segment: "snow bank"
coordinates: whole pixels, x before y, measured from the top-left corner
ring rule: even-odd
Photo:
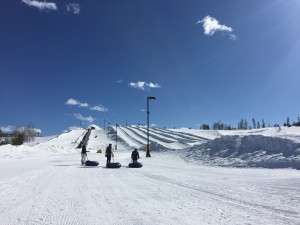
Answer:
[[[295,142],[292,140],[275,137],[269,137],[260,135],[240,136],[234,135],[236,136],[224,136],[207,142],[203,144],[194,146],[183,154],[190,160],[223,166],[248,167],[284,168],[291,167],[291,168],[300,169],[300,143]]]
[[[42,145],[30,146],[22,145],[18,146],[6,145],[2,145],[4,146],[0,146],[0,158],[16,158],[18,159],[28,157],[46,156],[61,155],[66,155],[78,153],[79,150],[77,150],[73,148],[67,148],[63,146],[54,145],[50,146],[40,146]]]

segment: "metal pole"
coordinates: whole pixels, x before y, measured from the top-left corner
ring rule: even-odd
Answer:
[[[150,115],[149,106],[149,100],[153,99],[154,101],[156,98],[152,96],[151,97],[147,97],[147,138],[146,153],[146,157],[151,157],[150,152],[149,136],[149,113]]]
[[[146,157],[151,157],[150,153],[149,138],[149,113],[150,115],[149,108],[149,97],[147,97],[147,138],[146,153]]]
[[[118,124],[116,124],[116,141],[115,150],[117,150],[117,130]]]

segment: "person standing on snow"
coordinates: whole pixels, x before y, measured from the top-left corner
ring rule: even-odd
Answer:
[[[90,152],[86,150],[86,145],[84,145],[82,146],[81,157],[82,157],[81,162],[82,165],[85,164],[87,155],[87,152]]]
[[[112,144],[108,144],[110,145],[106,148],[105,157],[107,157],[107,161],[106,165],[108,165],[110,163],[111,159],[111,157],[113,157],[114,156],[112,150]]]
[[[137,163],[137,161],[139,158],[139,152],[138,154],[137,148],[135,148],[131,155],[131,157],[133,161],[133,163]]]

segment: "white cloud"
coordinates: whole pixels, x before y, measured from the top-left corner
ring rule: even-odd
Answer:
[[[208,15],[209,16],[204,17],[203,19],[198,21],[197,24],[202,23],[203,25],[204,30],[204,34],[210,36],[214,35],[215,32],[219,31],[225,33],[223,32],[229,33],[229,35],[230,39],[235,40],[237,39],[236,35],[232,34],[233,30],[232,28],[225,25],[221,25],[217,19],[212,17]]]
[[[86,108],[90,106],[89,105],[88,103],[80,103],[79,106],[80,107]]]
[[[42,133],[42,130],[37,128],[34,128],[35,132],[38,133]]]
[[[155,84],[151,82],[149,83],[147,83],[143,81],[139,81],[135,83],[133,82],[129,83],[129,87],[130,85],[131,87],[143,90],[148,87],[149,88],[158,88],[162,87],[158,84]]]
[[[11,133],[15,131],[15,130],[23,132],[21,131],[23,131],[29,128],[25,127],[18,127],[18,128],[14,126],[8,126],[6,127],[0,127],[1,131],[4,133]],[[35,133],[42,133],[41,129],[35,128],[31,128],[33,129]]]
[[[69,105],[78,105],[79,103],[77,100],[73,99],[68,99],[66,103],[64,104]]]
[[[158,84],[150,83],[147,85],[151,88],[159,88],[162,87]]]
[[[144,90],[145,86],[146,83],[144,82],[139,81],[135,83],[133,82],[132,81],[129,85],[132,87],[137,88],[143,90]]]
[[[21,1],[29,6],[35,7],[41,10],[57,10],[57,7],[55,3],[51,2],[47,2],[45,1],[41,2],[34,0],[23,0]]]
[[[81,101],[71,98],[69,99],[64,103],[67,105],[77,106],[82,108],[86,108],[92,111],[105,112],[109,111],[108,110],[105,106],[101,105],[92,106],[90,107],[88,103],[82,103]]]
[[[77,126],[73,126],[69,127],[69,130],[82,130],[82,128]]]
[[[74,14],[78,14],[76,15],[80,14],[80,5],[77,3],[70,3],[66,5],[67,11],[72,13]]]
[[[0,127],[1,131],[4,133],[11,133],[17,128],[13,126],[7,126],[5,127]]]
[[[78,113],[77,113],[73,115],[75,116],[74,117],[79,120],[91,123],[93,123],[96,119],[90,116],[86,117],[85,117]]]
[[[78,105],[80,107],[85,108],[89,107],[89,104],[87,103],[83,103],[75,99],[71,99],[73,98],[70,99],[69,98],[65,104],[68,105]]]
[[[94,106],[90,108],[90,110],[95,111],[103,112],[107,112],[109,110],[107,108],[101,105],[97,105],[99,106]]]
[[[124,81],[121,79],[116,82],[118,83],[122,83]]]

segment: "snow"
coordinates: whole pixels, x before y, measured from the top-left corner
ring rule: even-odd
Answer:
[[[292,161],[299,166],[300,145],[300,129],[295,127],[278,129],[271,128],[243,131],[208,131],[188,129],[150,129],[151,157],[145,157],[146,131],[144,127],[133,126],[131,127],[118,127],[118,141],[114,161],[122,164],[121,169],[109,169],[105,167],[106,159],[103,154],[96,153],[100,148],[103,152],[109,143],[115,144],[115,128],[105,131],[98,127],[91,130],[88,145],[88,156],[90,160],[97,160],[101,164],[97,167],[80,166],[80,151],[77,147],[87,130],[72,130],[57,136],[39,138],[34,142],[17,147],[9,145],[0,146],[0,191],[1,195],[0,208],[0,224],[142,224],[300,224],[300,170],[291,169]],[[131,151],[138,146],[143,167],[138,169],[128,167]],[[267,169],[263,162],[267,162],[278,169]],[[288,164],[281,166],[283,161]]]

